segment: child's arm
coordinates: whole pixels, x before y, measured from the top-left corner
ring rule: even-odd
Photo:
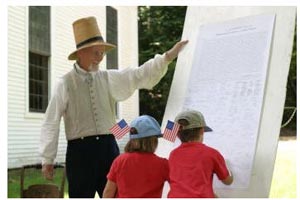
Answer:
[[[229,160],[225,160],[226,166],[229,173],[229,175],[223,180],[222,181],[224,184],[229,185],[233,182],[233,176],[229,167]]]
[[[226,185],[230,185],[233,181],[233,177],[231,173],[229,173],[229,176],[223,180],[221,181]],[[229,170],[229,172],[230,172],[230,171]]]
[[[117,190],[117,186],[116,183],[113,182],[109,180],[108,179],[105,187],[105,188],[103,192],[103,198],[114,198],[116,195]]]

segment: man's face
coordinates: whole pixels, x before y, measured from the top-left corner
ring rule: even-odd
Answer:
[[[88,71],[98,71],[100,62],[101,62],[105,54],[105,48],[102,46],[101,46],[97,45],[99,46],[94,46],[82,49],[77,52],[77,55],[79,59],[80,65],[81,67]]]

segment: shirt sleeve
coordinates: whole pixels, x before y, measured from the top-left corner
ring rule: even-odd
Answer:
[[[109,85],[109,89],[112,96],[116,101],[120,101],[124,100],[128,98],[133,94],[136,89],[140,89],[142,88],[146,89],[150,89],[156,85],[166,73],[168,68],[169,61],[167,61],[165,54],[161,55],[157,54],[155,57],[149,60],[139,67],[137,68],[127,68],[123,70],[109,70],[108,77]]]
[[[229,172],[226,165],[224,157],[217,151],[216,152],[214,167],[214,171],[218,177],[219,180],[223,180],[227,178],[229,176]]]
[[[59,136],[59,130],[61,118],[66,107],[67,98],[66,87],[63,82],[63,79],[59,79],[56,85],[46,111],[44,120],[42,125],[40,137],[40,145],[39,152],[42,158],[42,164],[53,164],[55,158],[57,153],[58,142]]]

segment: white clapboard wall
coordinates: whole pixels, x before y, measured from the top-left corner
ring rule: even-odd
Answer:
[[[215,190],[219,197],[268,197],[271,184],[279,134],[282,118],[285,99],[287,78],[288,74],[292,49],[295,25],[296,7],[188,7],[183,32],[182,39],[188,39],[189,43],[179,55],[164,117],[162,127],[165,127],[167,120],[174,120],[176,114],[182,110],[184,106],[185,96],[188,87],[192,87],[189,82],[190,74],[194,58],[194,52],[196,48],[199,26],[204,25],[218,23],[239,18],[258,15],[275,15],[275,21],[269,59],[269,64],[265,80],[264,90],[261,107],[260,120],[257,125],[258,131],[256,141],[253,145],[254,152],[253,163],[250,177],[246,186],[240,187],[236,184],[235,187],[217,187]],[[157,154],[163,157],[168,157],[171,150],[178,146],[178,142],[174,144],[160,138]],[[163,196],[166,197],[169,187],[165,185]],[[231,161],[232,164],[239,161]],[[231,145],[227,143],[223,145]]]
[[[28,111],[29,100],[28,96],[29,88],[28,46],[29,36],[28,24],[29,16],[28,6],[7,6],[8,17],[7,30],[8,34],[7,41],[8,48],[7,49],[8,59],[7,70],[7,89],[8,90],[7,97],[7,122],[8,126],[7,139],[7,146],[8,168],[18,168],[24,165],[33,164],[41,162],[41,158],[39,154],[40,135],[41,127],[44,117],[44,113],[33,113]],[[49,77],[49,95],[50,97],[58,79],[72,69],[73,61],[66,60],[69,53],[75,50],[75,43],[73,34],[72,23],[79,18],[91,16],[95,16],[104,39],[106,39],[106,6],[51,6],[51,53]],[[120,70],[129,67],[138,67],[138,45],[137,6],[114,6],[118,14],[118,39],[119,43],[118,48],[118,66]],[[138,90],[130,98],[118,104],[119,119],[125,118],[128,123],[138,115]],[[63,118],[61,121],[59,141],[57,156],[54,162],[65,162],[65,155],[67,144],[65,137]],[[129,138],[127,136],[117,141],[122,152]],[[101,64],[101,70],[106,69],[106,57]]]

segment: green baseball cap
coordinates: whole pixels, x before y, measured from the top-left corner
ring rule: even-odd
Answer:
[[[201,112],[194,110],[186,110],[188,111],[183,111],[178,114],[175,119],[175,122],[179,123],[178,122],[179,120],[184,119],[188,121],[188,125],[184,126],[183,126],[182,130],[185,130],[195,128],[204,128],[204,132],[208,132],[212,131],[212,129],[206,125],[206,123],[203,115]]]

